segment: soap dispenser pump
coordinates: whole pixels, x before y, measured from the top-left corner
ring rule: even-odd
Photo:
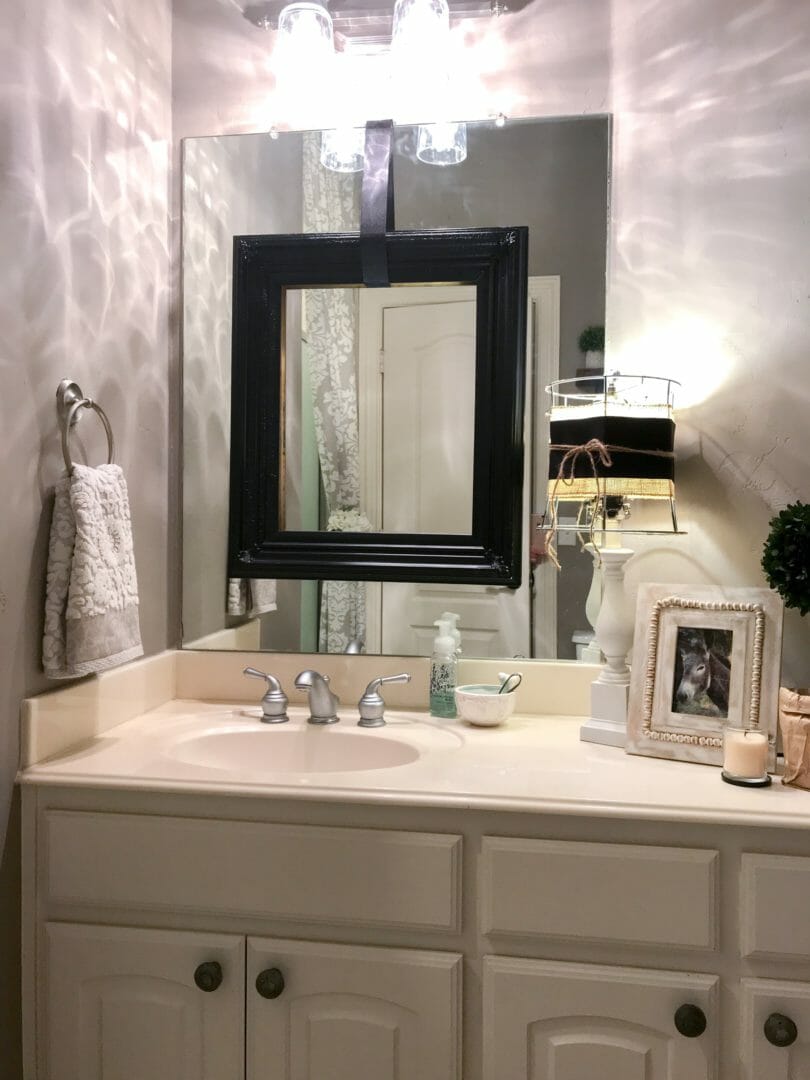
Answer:
[[[450,621],[451,634],[455,642],[455,652],[457,657],[461,655],[462,651],[461,644],[461,633],[459,628],[460,616],[458,613],[447,611],[441,614],[440,619]]]
[[[454,636],[452,622],[448,619],[442,618],[433,623],[439,630],[434,640],[430,674],[430,712],[432,716],[451,719],[456,717],[455,690],[457,678],[456,640]]]

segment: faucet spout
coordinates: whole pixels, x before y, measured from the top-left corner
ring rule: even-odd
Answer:
[[[329,678],[309,668],[301,672],[296,678],[294,684],[297,689],[306,691],[309,696],[310,714],[309,723],[316,724],[327,724],[339,722],[336,714],[340,699],[329,688]]]

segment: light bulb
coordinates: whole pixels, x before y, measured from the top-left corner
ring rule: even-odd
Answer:
[[[394,11],[391,47],[391,54],[395,61],[429,63],[435,53],[438,60],[444,51],[449,33],[449,11],[447,0],[397,0]],[[412,69],[413,75],[417,69]]]
[[[334,49],[332,19],[327,9],[319,3],[307,2],[294,2],[284,7],[280,13],[278,23],[278,46],[283,51],[286,64],[297,63],[311,64],[333,55]]]

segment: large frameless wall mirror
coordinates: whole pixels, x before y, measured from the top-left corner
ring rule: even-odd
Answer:
[[[585,604],[592,577],[592,561],[572,542],[560,549],[562,574],[544,562],[531,569],[528,554],[529,514],[545,507],[548,441],[546,384],[556,378],[577,376],[585,362],[577,341],[585,327],[604,324],[610,137],[609,117],[467,124],[467,160],[444,168],[418,161],[416,128],[396,128],[394,162],[397,229],[423,231],[525,226],[529,229],[526,405],[524,415],[523,563],[520,589],[455,582],[255,579],[228,574],[229,464],[233,434],[231,422],[232,250],[234,236],[355,231],[359,220],[360,173],[337,173],[322,166],[320,132],[186,139],[183,168],[184,404],[184,644],[189,647],[248,648],[302,652],[357,650],[407,655],[429,653],[436,618],[448,609],[460,613],[465,656],[573,657],[576,632],[586,629]],[[286,529],[326,533],[342,542],[355,531],[469,533],[473,511],[472,468],[476,450],[475,289],[441,276],[387,289],[338,289],[288,288],[285,293],[283,404],[276,435],[284,457],[278,504]]]

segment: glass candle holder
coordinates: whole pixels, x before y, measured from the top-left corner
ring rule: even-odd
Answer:
[[[768,786],[772,781],[767,772],[768,735],[756,730],[728,726],[723,731],[723,764],[722,777],[724,781],[741,786]]]

